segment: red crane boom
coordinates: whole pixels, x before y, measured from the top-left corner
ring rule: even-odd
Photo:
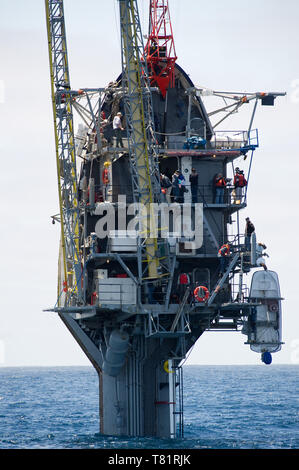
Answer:
[[[164,98],[169,87],[173,86],[174,82],[174,74],[175,62],[177,58],[175,50],[172,28],[169,12],[168,0],[150,0],[149,27],[149,33],[144,55],[146,59],[148,68],[149,76],[152,85],[158,86]]]

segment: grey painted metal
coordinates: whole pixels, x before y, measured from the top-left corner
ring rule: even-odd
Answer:
[[[211,240],[217,250],[219,247],[219,243],[215,236],[214,232],[211,228],[209,223],[208,222],[207,218],[204,213],[203,216],[203,228],[206,232],[210,240]]]

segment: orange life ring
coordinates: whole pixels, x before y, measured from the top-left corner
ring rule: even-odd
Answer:
[[[204,286],[199,286],[197,287],[196,287],[193,293],[195,298],[200,302],[202,302],[206,301],[209,297],[210,294],[208,288]],[[199,297],[198,293],[201,288],[204,292],[204,296],[203,297]]]

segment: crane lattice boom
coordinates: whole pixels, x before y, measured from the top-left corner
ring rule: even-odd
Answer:
[[[54,122],[59,203],[60,208],[61,238],[63,265],[62,273],[65,298],[68,304],[76,297],[80,297],[80,286],[81,270],[79,240],[79,215],[75,152],[72,105],[73,95],[71,91],[68,63],[64,16],[63,0],[45,0],[50,68],[52,103]]]
[[[149,33],[147,42],[144,53],[146,59],[149,72],[149,76],[152,84],[157,84],[164,98],[165,97],[168,87],[174,85],[174,73],[175,63],[177,58],[175,50],[172,28],[169,12],[168,0],[150,0],[150,12]]]

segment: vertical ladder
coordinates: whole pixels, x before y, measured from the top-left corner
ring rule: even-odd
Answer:
[[[183,368],[182,366],[178,366],[175,370],[176,379],[176,386],[178,387],[177,392],[177,397],[176,402],[177,404],[175,413],[179,418],[178,422],[177,437],[182,438],[184,437],[184,411],[183,390]]]

